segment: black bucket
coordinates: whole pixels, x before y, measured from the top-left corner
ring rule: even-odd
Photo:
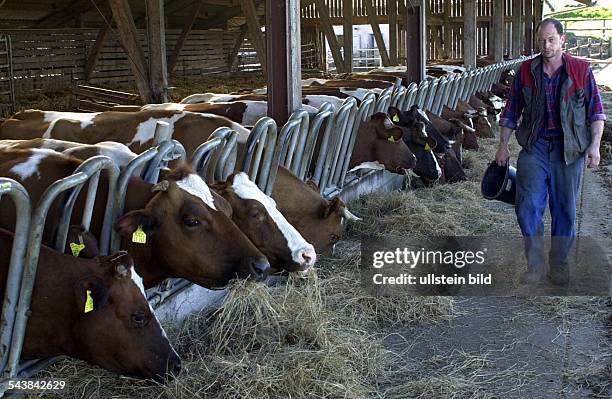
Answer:
[[[483,177],[481,185],[481,191],[484,198],[490,200],[498,200],[513,205],[516,203],[516,169],[507,162],[506,166],[498,166],[494,160],[487,168]]]

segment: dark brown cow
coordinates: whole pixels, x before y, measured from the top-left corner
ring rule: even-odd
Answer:
[[[509,96],[510,86],[502,83],[494,83],[491,89],[491,92],[497,96],[503,99],[505,99]]]
[[[42,246],[40,253],[22,355],[23,360],[45,358],[63,355],[71,356],[119,373],[133,375],[162,382],[168,373],[179,374],[180,360],[167,338],[155,315],[146,300],[140,279],[133,270],[133,260],[126,252],[111,256],[92,259],[77,258],[57,252]],[[0,295],[4,298],[13,235],[6,230],[0,229]],[[89,293],[92,309],[86,308]]]
[[[370,120],[361,124],[358,131],[352,156],[350,161],[349,168],[355,167],[363,163],[377,162],[383,164],[384,168],[394,173],[398,173],[403,174],[406,170],[414,168],[416,164],[416,159],[402,138],[404,131],[401,127],[395,126],[385,113],[377,113],[372,116]]]
[[[476,112],[477,116],[475,119],[475,123],[474,128],[478,137],[482,137],[487,138],[494,137],[494,134],[492,130],[492,127],[487,117],[487,112],[484,107],[474,108],[468,103],[462,100],[459,100],[455,110],[466,113],[471,112]]]
[[[316,253],[313,245],[305,241],[298,231],[292,226],[278,209],[273,199],[263,193],[249,178],[245,173],[238,173],[229,177],[227,182],[213,186],[213,190],[227,200],[233,209],[232,218],[237,225],[262,252],[270,262],[274,273],[282,271],[303,271],[313,266],[316,260]]]
[[[264,279],[270,266],[264,256],[238,228],[230,218],[231,208],[225,199],[212,192],[198,175],[186,169],[180,168],[168,176],[166,181],[154,186],[133,176],[128,186],[124,215],[117,222],[115,228],[126,240],[125,246],[136,261],[136,270],[143,278],[148,288],[170,277],[181,277],[208,288],[224,287],[233,277]],[[33,203],[37,203],[45,189],[53,182],[71,174],[82,161],[48,150],[14,150],[0,152],[0,176],[8,176],[22,183],[29,193]],[[101,229],[106,190],[101,188],[98,193],[91,231],[98,237]],[[11,201],[3,198],[0,202],[0,227],[10,228],[14,226],[14,207]],[[57,214],[57,205],[50,210],[43,239],[46,244],[52,241],[53,224]],[[145,244],[133,242],[133,233],[142,230],[147,236]],[[75,218],[80,217],[76,211]]]

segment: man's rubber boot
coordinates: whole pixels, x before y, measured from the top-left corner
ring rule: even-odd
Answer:
[[[542,268],[529,267],[527,271],[522,274],[520,280],[522,284],[528,285],[540,283],[542,281],[544,274]]]

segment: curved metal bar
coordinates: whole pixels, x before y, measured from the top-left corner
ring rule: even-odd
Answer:
[[[282,127],[276,143],[276,146],[270,167],[268,181],[264,190],[261,190],[267,195],[271,195],[277,172],[278,166],[282,165],[290,169],[289,153],[291,150],[291,145],[295,146],[295,142],[301,131],[301,127],[302,121],[300,117],[295,119],[289,119]]]
[[[83,173],[87,176],[89,183],[81,223],[87,229],[89,229],[95,203],[100,174],[102,170],[106,170],[108,175],[108,191],[101,235],[99,238],[99,247],[101,255],[108,255],[110,246],[112,225],[116,216],[115,211],[115,204],[114,197],[119,175],[119,169],[109,157],[99,155],[88,159],[76,168],[74,174]],[[69,228],[75,203],[83,185],[76,185],[75,187],[67,189],[63,204],[60,210],[55,234],[54,247],[58,251],[63,252],[65,247]]]
[[[301,165],[301,161],[304,154],[304,148],[310,132],[310,114],[306,111],[301,109],[296,111],[291,115],[290,120],[300,120],[299,132],[292,135],[289,147],[288,147],[283,155],[284,160],[283,162],[292,172],[298,174]]]
[[[335,112],[333,105],[326,103],[330,105],[330,107],[326,107],[326,109],[316,114],[312,121],[308,138],[304,146],[303,155],[301,158],[301,162],[296,174],[300,179],[304,180],[308,171],[310,165],[312,161],[317,140],[319,136],[323,123],[326,122],[324,132],[331,128],[332,124],[332,118]]]
[[[238,133],[234,130],[228,127],[219,127],[209,137],[209,139],[216,138],[221,138],[223,141],[221,148],[216,153],[214,167],[208,173],[211,183],[215,181],[225,181],[227,177],[233,173],[236,165]]]
[[[391,106],[398,107],[398,105],[403,99],[406,93],[406,88],[403,86],[399,86],[394,92],[391,98]]]
[[[400,110],[404,111],[408,110],[414,103],[415,97],[418,90],[418,86],[416,83],[412,82],[408,87],[407,92],[404,98],[404,102],[401,105]]]
[[[55,182],[46,189],[34,211],[28,236],[28,244],[16,313],[13,335],[9,356],[9,379],[17,376],[19,372],[19,361],[23,345],[37,269],[42,237],[46,220],[50,207],[60,194],[86,183],[91,176],[101,170],[101,166],[112,165],[112,168],[108,169],[111,175],[109,181],[109,193],[105,218],[105,224],[112,224],[112,197],[114,192],[111,183],[113,173],[119,174],[117,168],[109,158],[101,156],[96,156],[86,161],[78,168],[76,173]]]
[[[348,145],[341,160],[341,165],[339,169],[341,171],[338,179],[337,180],[337,185],[339,189],[343,187],[354,147],[361,123],[367,120],[369,112],[369,109],[373,107],[373,99],[369,98],[361,103],[354,120],[354,122],[349,140]]]
[[[199,145],[193,154],[190,163],[192,168],[208,183],[212,183],[209,171],[211,162],[213,155],[217,150],[222,148],[225,140],[221,137],[214,137]]]
[[[277,127],[276,123],[272,118],[264,117],[259,120],[253,128],[247,140],[245,155],[242,164],[241,170],[248,174],[251,180],[257,183],[258,187],[263,190],[267,187],[270,169],[277,141]],[[265,151],[263,161],[262,160],[262,154],[265,147]],[[261,174],[257,174],[261,168]]]
[[[181,143],[176,140],[162,141],[161,143],[155,147],[158,149],[157,153],[153,159],[147,164],[146,169],[143,175],[143,179],[149,183],[156,184],[159,179],[160,170],[168,166],[169,162],[178,160],[184,162],[186,159],[186,152]]]
[[[15,311],[19,296],[20,282],[23,274],[28,235],[31,224],[32,207],[30,198],[24,187],[18,182],[9,178],[0,177],[0,200],[4,194],[10,196],[15,206],[16,212],[15,226],[6,283],[2,309],[2,318],[0,326],[0,369],[3,373],[7,365],[8,361],[15,320]]]
[[[429,81],[424,80],[419,83],[419,87],[416,95],[415,102],[415,103],[418,107],[422,109],[425,98],[425,94],[427,89],[429,85]]]

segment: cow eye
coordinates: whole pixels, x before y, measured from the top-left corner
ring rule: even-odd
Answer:
[[[148,323],[150,319],[150,318],[145,312],[141,311],[136,311],[138,312],[133,313],[131,317],[131,321],[133,326],[136,328],[141,328],[145,327]]]
[[[200,225],[200,221],[198,219],[191,217],[184,217],[183,220],[184,225],[191,228],[194,228]]]

